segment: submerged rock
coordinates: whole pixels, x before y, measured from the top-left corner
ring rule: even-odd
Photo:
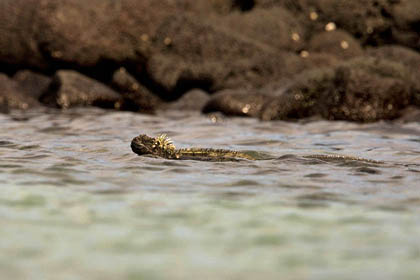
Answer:
[[[31,96],[25,94],[20,87],[18,83],[4,74],[0,73],[0,105],[1,111],[5,113],[9,111],[9,109],[19,109],[24,110],[33,108],[39,106],[39,104],[37,100]]]
[[[345,120],[363,122],[368,122],[383,119],[393,119],[399,116],[401,110],[410,104],[415,86],[410,76],[410,72],[404,65],[394,62],[380,59],[365,57],[360,57],[334,67],[307,71],[301,74],[289,88],[281,95],[273,98],[265,104],[260,117],[265,120],[282,119],[296,119],[319,115],[326,119],[333,120]]]
[[[158,97],[154,95],[145,87],[138,82],[133,76],[129,74],[125,68],[121,68],[114,72],[112,80],[112,85],[121,95],[123,99],[119,109],[132,111],[139,112],[144,112],[148,113],[156,111],[155,110],[162,102]]]
[[[110,88],[99,82],[72,70],[61,70],[56,73],[48,90],[41,98],[42,102],[48,105],[56,106],[60,108],[69,108],[77,106],[86,106],[91,105],[106,108],[119,108],[121,101],[121,96]]]

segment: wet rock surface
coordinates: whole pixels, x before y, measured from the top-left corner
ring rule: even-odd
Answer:
[[[416,85],[410,78],[410,71],[401,64],[387,60],[365,57],[361,57],[333,67],[307,71],[301,74],[295,81],[281,96],[273,98],[263,109],[260,117],[265,120],[278,119],[296,119],[318,115],[330,120],[347,120],[363,122],[375,121],[382,119],[393,119],[399,116],[400,110],[409,105]]]
[[[39,106],[39,104],[37,100],[31,96],[26,94],[21,88],[17,82],[10,78],[6,75],[0,73],[0,109],[3,113],[7,113],[11,109],[18,109],[25,110],[33,108]]]
[[[167,104],[163,109],[177,110],[186,111],[184,110],[191,111],[202,111],[202,110],[207,103],[209,101],[210,97],[205,91],[198,89],[192,89],[186,93],[180,98],[177,101],[173,102]]]
[[[409,107],[408,107],[402,111],[401,116],[397,121],[402,123],[411,122],[419,122],[420,118],[420,108],[418,107],[411,106]]]
[[[52,80],[51,78],[45,75],[26,70],[17,72],[12,78],[17,82],[21,91],[25,93],[27,96],[31,96],[37,100],[46,92]]]
[[[11,111],[9,109],[7,100],[2,97],[0,100],[0,113],[3,114],[7,114]]]
[[[126,69],[123,67],[114,72],[112,79],[112,85],[117,91],[121,93],[122,97],[122,101],[118,109],[140,112],[152,113],[162,102],[158,97],[154,95],[144,86],[137,81]]]
[[[97,81],[72,70],[61,70],[56,73],[50,86],[46,93],[41,97],[41,101],[46,104],[59,107],[64,109],[77,106],[88,106],[90,105],[105,108],[118,108],[121,101],[121,96],[110,88],[102,84]]]
[[[2,107],[8,109],[30,107],[38,101],[63,108],[82,105],[150,113],[159,108],[188,108],[207,111],[220,111],[228,115],[254,116],[264,119],[292,119],[316,115],[329,119],[341,119],[360,122],[397,118],[408,105],[420,106],[420,11],[419,0],[357,0],[346,1],[324,0],[213,0],[146,1],[124,0],[111,1],[51,0],[5,0],[0,3],[0,70],[12,78],[2,78],[0,87],[11,88],[7,93],[2,93]],[[373,57],[379,61],[374,67],[370,58],[358,70],[354,63],[359,64],[367,57]],[[31,96],[29,104],[16,102],[22,95],[10,93],[19,92],[25,96]],[[405,78],[389,72],[392,67],[400,69]],[[205,92],[197,93],[185,94],[196,88]]]
[[[224,90],[219,92],[212,96],[211,100],[207,103],[203,109],[203,113],[207,113],[219,111],[227,115],[234,116],[244,116],[257,117],[260,113],[263,106],[271,97],[257,91],[250,91],[245,89],[241,90]]]

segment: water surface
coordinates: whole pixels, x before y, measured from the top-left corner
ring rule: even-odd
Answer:
[[[353,123],[320,121],[307,123],[263,122],[252,119],[170,112],[157,116],[89,109],[79,109],[61,112],[0,115],[0,237],[0,274],[9,279],[253,279],[327,279],[396,278],[419,279],[420,247],[417,242],[420,231],[420,123],[403,124],[382,122],[362,125]],[[139,134],[158,135],[164,133],[171,137],[177,147],[206,147],[257,151],[270,154],[274,159],[259,161],[219,162],[177,161],[134,155],[129,146],[131,139]],[[332,160],[308,159],[304,155],[333,154],[348,155],[377,160],[384,163],[370,163],[347,160]]]

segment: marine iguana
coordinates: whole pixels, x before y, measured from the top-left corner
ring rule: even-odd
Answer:
[[[274,159],[276,158],[264,153],[253,151],[237,151],[221,149],[203,148],[193,148],[177,149],[169,138],[164,134],[157,137],[156,138],[150,137],[144,134],[142,134],[132,139],[131,146],[133,152],[139,155],[151,155],[167,159],[182,160],[220,161],[237,161],[242,159],[251,160],[263,160]],[[305,158],[324,160],[328,161],[347,160],[352,160],[370,163],[381,163],[383,162],[363,158],[344,155],[332,154],[315,154],[313,155],[302,156]]]

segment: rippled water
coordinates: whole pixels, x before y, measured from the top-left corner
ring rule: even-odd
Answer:
[[[239,279],[327,279],[395,278],[416,279],[420,278],[420,247],[418,241],[420,227],[420,123],[378,123],[365,125],[325,121],[304,123],[266,122],[243,118],[225,118],[219,115],[205,116],[189,113],[169,113],[153,116],[88,109],[80,109],[62,112],[0,115],[0,251],[0,274],[7,279]],[[141,133],[153,136],[164,133],[169,135],[177,147],[207,147],[265,152],[273,156],[273,160],[228,162],[174,161],[149,157],[140,157],[132,153],[129,145],[132,138]],[[347,160],[331,160],[309,159],[304,155],[333,154],[348,155],[377,160],[384,163],[370,163]]]

